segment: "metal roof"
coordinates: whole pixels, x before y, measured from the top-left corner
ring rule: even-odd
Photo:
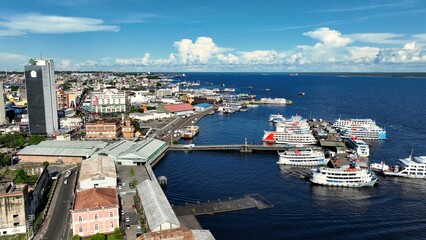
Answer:
[[[180,226],[180,223],[177,218],[164,193],[159,184],[150,180],[146,180],[141,183],[137,185],[137,189],[141,202],[147,221],[149,228],[152,230],[160,226],[165,222]]]
[[[121,140],[123,141],[116,142],[103,149],[100,153],[104,153],[109,155],[110,156],[115,158],[121,154],[122,152],[126,151],[134,145],[134,142],[125,140]]]
[[[193,233],[194,237],[195,240],[215,240],[215,239],[211,232],[208,230],[195,229],[190,231]]]
[[[106,177],[117,178],[117,175],[114,160],[109,157],[101,155],[98,155],[98,156],[83,160],[81,165],[79,177],[79,182],[95,177]]]
[[[37,145],[28,146],[21,150],[17,155],[29,155],[52,156],[67,156],[88,157],[92,155],[96,151],[100,148],[103,148],[108,144],[100,141],[60,141],[48,140],[42,142]]]

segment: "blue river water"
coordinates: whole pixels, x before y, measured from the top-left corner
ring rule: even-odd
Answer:
[[[218,240],[268,239],[426,239],[426,180],[418,180],[398,178],[380,178],[380,183],[376,187],[358,189],[327,187],[311,185],[309,181],[298,178],[302,169],[284,167],[276,164],[278,157],[277,153],[203,152],[169,152],[154,170],[157,176],[164,175],[168,177],[169,182],[165,192],[170,202],[176,205],[201,201],[235,198],[252,193],[258,193],[273,204],[273,208],[260,210],[254,209],[197,217],[203,228],[209,229]],[[407,157],[413,148],[415,156],[426,155],[426,129],[425,125],[426,113],[426,78],[368,77],[346,77],[319,75],[257,74],[192,73],[187,74],[186,81],[200,81],[203,88],[206,82],[213,83],[212,87],[217,87],[222,84],[239,92],[255,94],[259,97],[282,97],[293,100],[293,104],[286,106],[260,106],[247,112],[237,112],[231,115],[217,114],[207,116],[199,121],[200,133],[192,142],[196,144],[210,144],[243,143],[246,137],[249,143],[260,143],[264,130],[274,129],[268,121],[269,114],[280,113],[287,117],[298,114],[305,118],[320,118],[331,121],[340,118],[370,118],[375,120],[378,125],[386,129],[388,139],[384,141],[370,142],[370,161],[375,162],[385,161],[389,164],[394,164],[398,159]],[[300,91],[306,92],[305,96],[297,96]]]

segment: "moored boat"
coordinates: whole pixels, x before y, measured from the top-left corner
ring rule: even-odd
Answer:
[[[279,156],[279,161],[276,163],[280,164],[293,165],[306,166],[325,165],[328,163],[328,159],[326,159],[323,151],[321,150],[314,150],[311,148],[309,149],[305,149],[287,150],[283,152],[278,152]]]
[[[370,170],[361,168],[354,163],[349,164],[351,165],[346,165],[339,168],[335,168],[321,167],[311,170],[311,176],[310,181],[315,184],[330,186],[353,187],[361,187],[372,186],[379,180]]]
[[[413,157],[412,154],[408,157],[403,159],[399,159],[398,163],[394,166],[388,167],[388,169],[383,169],[382,172],[383,175],[388,176],[402,177],[411,178],[426,178],[426,156],[423,156]]]

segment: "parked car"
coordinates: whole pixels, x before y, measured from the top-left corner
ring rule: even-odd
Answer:
[[[130,224],[127,223],[126,225],[126,229],[130,229],[130,227],[131,229]]]
[[[125,219],[126,222],[130,222],[130,218],[127,216]]]

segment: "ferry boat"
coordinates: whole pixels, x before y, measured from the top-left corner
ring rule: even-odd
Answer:
[[[270,114],[269,119],[270,122],[275,122],[275,123],[285,118],[280,114]]]
[[[286,99],[284,98],[261,98],[261,101],[265,103],[266,104],[281,104],[285,105],[286,103]]]
[[[347,138],[356,137],[360,139],[382,140],[386,139],[386,130],[376,125],[375,121],[368,119],[357,119],[341,120],[340,118],[334,122],[333,126],[340,129],[342,137]]]
[[[426,178],[426,156],[424,156],[412,157],[412,153],[408,158],[400,159],[396,165],[387,169],[383,169],[382,172],[383,175],[388,176],[404,177],[411,178]]]
[[[348,139],[348,144],[351,148],[355,150],[358,156],[363,157],[368,157],[369,155],[369,145],[367,144],[362,140],[355,138],[357,137],[353,137]]]
[[[293,145],[314,145],[318,142],[317,141],[314,136],[310,133],[306,133],[290,131],[282,132],[269,131],[265,131],[263,136],[262,141],[270,143],[286,144]]]
[[[279,156],[279,161],[276,163],[279,164],[293,165],[306,166],[321,165],[325,165],[327,164],[329,160],[325,158],[324,152],[321,150],[317,150],[309,149],[301,150],[295,149],[297,150],[289,150],[282,152],[278,152]]]
[[[260,105],[252,104],[248,104],[247,107],[250,108],[258,108],[259,106]]]
[[[181,135],[181,138],[186,139],[192,139],[197,133],[198,135],[199,130],[199,126],[193,125],[191,126],[189,126],[185,127]]]
[[[353,187],[361,187],[372,186],[379,180],[370,170],[361,168],[354,163],[349,164],[351,165],[345,165],[340,168],[336,168],[320,167],[316,169],[311,170],[311,176],[310,181],[315,184],[330,186]]]

